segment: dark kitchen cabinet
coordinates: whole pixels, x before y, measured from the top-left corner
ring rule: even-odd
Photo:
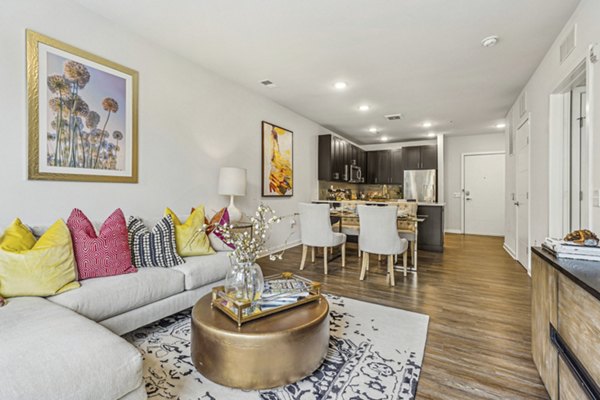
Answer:
[[[424,221],[419,223],[418,228],[418,249],[423,250],[437,252],[443,252],[444,248],[444,207],[437,205],[419,205],[416,213],[420,216],[425,217]]]
[[[375,151],[367,152],[367,183],[374,184],[386,184],[391,183],[391,154],[389,150],[383,150],[381,151]]]
[[[350,181],[350,168],[354,164],[361,169],[363,182],[371,184],[403,184],[404,170],[437,169],[437,145],[405,147],[401,149],[372,151],[366,152],[343,139],[333,135],[320,135],[318,139],[318,179],[326,181]],[[355,171],[353,182],[359,181]]]
[[[437,169],[438,165],[437,145],[427,145],[425,146],[420,146],[421,150],[421,169]]]
[[[413,147],[406,147],[402,149],[403,153],[403,161],[405,170],[413,170],[420,169],[421,157],[421,150],[419,146]]]
[[[318,179],[328,181],[337,181],[341,180],[341,176],[339,170],[341,163],[339,159],[340,149],[340,144],[337,138],[330,135],[322,135],[318,137]]]
[[[433,169],[437,169],[437,145],[428,145],[424,146],[416,146],[403,148],[403,160],[404,170]]]
[[[369,151],[371,152],[367,152],[367,168],[366,183],[371,184],[376,184],[378,180],[377,178],[378,170],[378,152],[374,151]]]
[[[348,181],[350,178],[350,167],[354,164],[361,168],[362,176],[364,177],[367,165],[366,154],[367,153],[343,139],[332,135],[320,135],[318,138],[318,179],[328,181]],[[355,174],[354,178],[356,181],[357,177]]]
[[[390,151],[390,159],[391,157],[390,166],[390,183],[397,184],[403,184],[404,174],[404,168],[403,159],[404,155],[402,149],[396,149]]]
[[[378,156],[378,167],[377,172],[378,170],[379,183],[386,184],[391,182],[391,152],[385,150],[383,151],[378,151],[379,155]]]

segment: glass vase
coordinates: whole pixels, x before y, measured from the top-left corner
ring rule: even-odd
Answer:
[[[262,271],[259,265],[253,262],[243,263],[236,263],[234,262],[227,273],[225,280],[225,292],[231,297],[240,301],[250,301],[253,305],[260,299],[264,288],[264,279]]]

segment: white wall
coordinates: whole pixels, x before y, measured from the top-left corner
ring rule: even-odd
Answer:
[[[462,197],[455,197],[454,193],[461,193],[461,170],[462,154],[466,153],[500,151],[504,151],[504,133],[498,133],[496,134],[485,134],[462,136],[446,136],[444,142],[444,183],[445,181],[444,195],[446,204],[445,213],[445,230],[448,232],[460,232],[461,228],[461,207]]]
[[[583,0],[578,7],[523,90],[526,94],[528,110],[530,114],[531,129],[530,146],[531,151],[530,206],[531,245],[539,245],[548,234],[549,218],[548,204],[549,194],[549,162],[549,142],[548,138],[549,124],[549,96],[557,87],[575,68],[579,63],[586,59],[590,45],[600,42],[600,25],[598,21],[600,14],[600,0]],[[594,77],[592,82],[588,81],[588,95],[590,109],[594,114],[593,119],[588,119],[591,128],[596,127],[592,135],[591,157],[592,187],[596,189],[600,188],[600,113],[598,107],[600,96],[600,63],[595,63],[591,71]],[[559,59],[559,45],[575,23],[577,27],[577,43],[575,49],[562,65]],[[592,208],[592,229],[600,230],[600,208]],[[516,101],[509,114],[512,124],[516,127],[519,120]],[[514,187],[515,174],[508,174],[507,179],[507,188]],[[514,171],[514,158],[507,158],[507,172]],[[596,49],[596,55],[600,50]]]
[[[227,199],[216,194],[218,171],[220,166],[240,166],[248,169],[248,195],[239,201],[240,208],[251,211],[260,201],[260,169],[261,121],[266,120],[294,131],[295,175],[295,195],[291,198],[266,200],[281,216],[295,212],[299,201],[311,200],[317,193],[316,150],[317,146],[316,135],[327,131],[315,123],[267,99],[251,93],[164,49],[158,47],[71,2],[59,0],[4,0],[0,6],[0,39],[2,54],[0,61],[0,116],[0,227],[6,226],[17,215],[29,224],[47,224],[61,217],[66,219],[73,207],[80,207],[93,219],[103,220],[115,207],[122,207],[125,213],[146,216],[160,216],[166,205],[185,215],[191,207],[202,203],[213,210],[227,205]],[[130,184],[51,182],[27,180],[27,153],[25,28],[27,28],[52,37],[139,71],[139,184]],[[274,231],[271,246],[280,246],[289,235],[289,222]]]

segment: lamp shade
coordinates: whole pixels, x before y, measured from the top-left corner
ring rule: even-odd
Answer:
[[[231,167],[220,167],[218,186],[218,192],[220,195],[237,196],[244,196],[246,192],[246,169]]]

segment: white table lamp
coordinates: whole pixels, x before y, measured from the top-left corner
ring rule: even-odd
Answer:
[[[234,196],[244,196],[246,193],[246,169],[231,167],[222,167],[219,174],[218,193],[222,195],[230,196],[230,203],[227,208],[229,216],[231,222],[236,222],[241,220],[243,215],[241,211],[234,205]]]

